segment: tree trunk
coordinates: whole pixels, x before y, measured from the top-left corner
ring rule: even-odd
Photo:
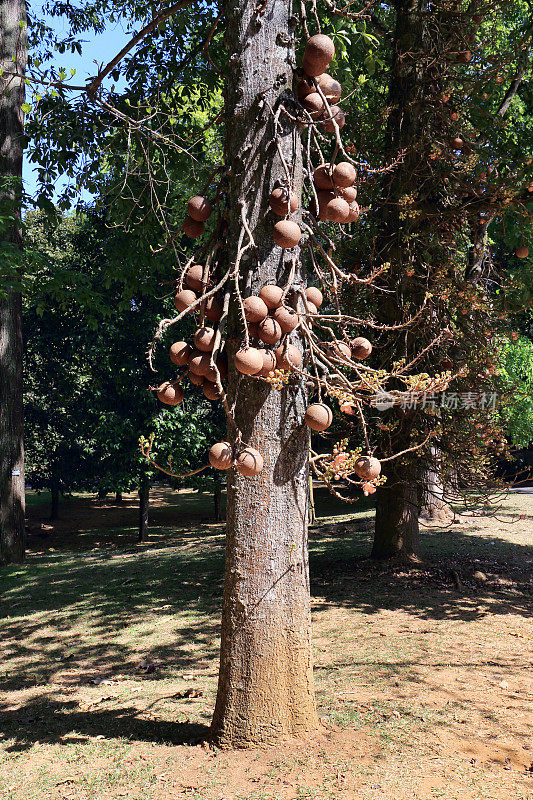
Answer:
[[[409,475],[406,481],[380,487],[376,493],[376,519],[375,524],[376,530],[371,557],[377,559],[387,559],[400,557],[408,561],[418,561],[419,535],[419,514],[418,483]]]
[[[221,508],[222,496],[222,488],[220,480],[217,475],[215,478],[215,484],[213,496],[214,506],[214,511],[215,521],[218,522],[222,520],[222,512]]]
[[[139,517],[138,540],[140,542],[146,542],[148,538],[149,501],[150,489],[150,478],[146,471],[143,469],[140,476],[139,489]]]
[[[59,496],[60,492],[59,481],[57,475],[52,474],[51,485],[50,483],[51,498],[51,502],[50,521],[58,520],[59,512]]]
[[[4,250],[4,269],[0,271],[0,384],[0,563],[22,562],[25,555],[25,507],[22,360],[22,297],[16,286],[18,279],[16,251],[23,246],[20,225],[21,207],[23,132],[23,105],[25,94],[24,78],[27,54],[26,8],[23,0],[0,0],[0,67],[2,71],[2,88],[0,96],[0,215],[3,219],[0,229],[0,241],[14,246]]]
[[[116,491],[115,494],[115,503],[117,504],[121,504],[123,501],[123,496],[122,491]]]
[[[107,491],[103,489],[99,489],[97,494],[98,502],[102,503],[105,502],[108,493]]]
[[[425,521],[432,523],[447,523],[453,516],[453,512],[449,506],[444,500],[444,487],[441,480],[439,469],[439,450],[435,447],[431,447],[431,453],[432,459],[426,468],[424,479],[422,503],[420,513],[420,518]]]
[[[288,734],[304,735],[317,727],[310,642],[310,606],[307,538],[308,490],[308,431],[302,424],[307,400],[304,385],[297,379],[280,392],[253,378],[238,380],[230,369],[230,396],[237,392],[236,417],[244,442],[261,451],[265,462],[263,471],[255,478],[246,478],[232,470],[228,477],[226,565],[223,604],[219,682],[212,727],[213,739],[221,746],[244,747],[273,742]],[[257,293],[266,282],[286,283],[293,257],[297,258],[294,285],[304,285],[298,252],[281,250],[273,245],[272,232],[274,221],[268,211],[268,197],[276,181],[285,175],[274,141],[275,135],[269,107],[278,108],[280,94],[290,86],[294,61],[293,25],[290,0],[269,0],[266,10],[249,0],[226,0],[226,37],[230,66],[226,91],[227,136],[226,161],[231,170],[229,180],[229,264],[235,263],[243,207],[257,246],[244,286],[245,293]],[[298,130],[282,114],[278,143],[289,165],[294,165],[294,192],[301,192],[301,148]],[[233,307],[228,340],[230,360],[240,344],[238,316]],[[291,339],[302,347],[296,334]]]

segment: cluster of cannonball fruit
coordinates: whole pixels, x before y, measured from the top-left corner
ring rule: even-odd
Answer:
[[[228,470],[234,466],[240,474],[246,477],[252,477],[258,474],[263,470],[264,462],[262,455],[255,449],[249,446],[245,447],[235,454],[234,449],[230,443],[226,441],[222,441],[214,444],[209,451],[209,461],[212,467],[221,470]]]
[[[312,211],[318,220],[328,220],[335,223],[351,223],[357,221],[360,213],[359,206],[356,201],[357,195],[357,189],[355,185],[357,174],[353,165],[348,162],[341,162],[335,165],[323,164],[317,167],[312,175],[316,191],[316,200]]]
[[[280,344],[282,337],[293,332],[300,323],[301,314],[283,303],[284,291],[281,287],[269,284],[264,286],[258,295],[252,295],[243,300],[244,312],[247,323],[249,337],[275,349],[253,346],[239,349],[234,356],[235,368],[244,375],[261,377],[266,379],[272,376],[276,370],[290,371],[291,368],[298,368],[302,362],[302,353],[294,344],[287,342]],[[322,291],[315,287],[307,287],[306,292],[306,302],[309,315],[315,314],[323,301]]]
[[[298,82],[297,91],[298,99],[314,121],[318,121],[323,130],[328,133],[333,133],[335,130],[333,118],[340,129],[345,125],[345,115],[341,108],[336,104],[341,98],[342,88],[339,82],[325,72],[335,54],[334,44],[330,37],[323,34],[317,34],[307,41],[303,58],[302,65],[305,76]],[[324,102],[324,96],[330,108],[329,113]]]
[[[212,211],[212,206],[208,199],[202,196],[194,196],[188,202],[187,211],[187,215],[182,225],[182,229],[185,234],[191,238],[197,238],[202,235],[204,231],[205,223],[211,215]]]

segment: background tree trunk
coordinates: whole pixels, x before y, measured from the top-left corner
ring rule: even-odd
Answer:
[[[56,472],[54,470],[52,473],[50,487],[51,496],[51,500],[50,521],[58,520],[59,512],[59,499],[60,491],[59,478]]]
[[[141,542],[146,542],[148,539],[149,502],[150,490],[150,478],[147,472],[144,468],[141,468],[141,472],[139,484],[139,518],[138,541]]]
[[[123,494],[121,490],[115,492],[115,503],[120,504],[123,502]]]
[[[232,470],[228,478],[227,541],[218,692],[211,733],[219,745],[244,747],[274,741],[288,734],[302,735],[317,727],[313,682],[310,639],[310,607],[307,538],[308,490],[308,431],[302,424],[307,400],[303,383],[297,380],[280,392],[257,380],[243,378],[239,383],[232,369],[230,373],[230,395],[238,391],[236,417],[245,442],[258,449],[265,458],[264,471],[254,478],[245,478]],[[226,34],[230,66],[226,92],[227,135],[226,140],[226,162],[231,170],[229,181],[229,262],[234,264],[240,227],[241,208],[243,204],[257,245],[245,286],[256,294],[266,282],[285,283],[294,253],[273,246],[272,231],[274,220],[268,211],[268,196],[276,180],[284,179],[284,171],[274,143],[274,128],[268,105],[277,108],[280,94],[291,85],[294,59],[293,26],[290,0],[269,0],[265,8],[247,0],[225,0]],[[281,115],[282,132],[278,140],[288,164],[294,164],[294,191],[301,192],[301,149],[299,132]],[[230,358],[240,344],[240,325],[233,307],[228,341]],[[294,284],[304,283],[298,259]]]
[[[439,465],[440,461],[438,448],[432,446],[431,451],[432,460],[425,471],[423,490],[423,494],[421,501],[420,517],[423,521],[438,523],[436,522],[447,523],[453,516],[453,512],[450,507],[444,500],[444,487],[440,475]]]
[[[217,476],[215,476],[215,483],[213,495],[214,507],[214,513],[215,521],[218,522],[223,519],[222,508],[222,487],[220,478]]]
[[[418,560],[417,555],[419,547],[419,516],[418,483],[411,478],[407,481],[379,488],[376,494],[376,519],[375,524],[376,530],[371,557],[377,559],[385,559],[401,557],[411,561]]]
[[[25,493],[24,470],[22,357],[22,300],[20,292],[12,288],[5,290],[5,282],[16,284],[16,270],[8,265],[7,270],[0,270],[0,277],[4,286],[0,286],[0,563],[21,562],[25,555]],[[27,55],[26,9],[23,0],[0,0],[0,67],[2,71],[2,92],[0,96],[0,215],[6,220],[0,229],[0,239],[21,248],[22,244],[20,225],[22,177],[23,131],[23,105],[25,94],[24,78]]]

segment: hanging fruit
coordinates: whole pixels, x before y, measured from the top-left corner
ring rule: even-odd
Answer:
[[[262,471],[264,464],[264,460],[261,454],[255,449],[251,447],[247,447],[238,454],[236,461],[236,470],[242,475],[246,477],[254,477]]]
[[[324,431],[332,425],[333,417],[331,409],[326,405],[322,403],[313,403],[307,408],[304,419],[306,425],[311,429],[318,432]]]
[[[208,458],[210,463],[215,469],[222,470],[229,470],[234,464],[233,449],[230,443],[225,441],[222,441],[214,444],[210,449]]]
[[[188,202],[187,211],[189,216],[195,221],[204,223],[209,218],[212,212],[212,205],[205,197],[199,196],[194,196]]]
[[[168,382],[166,382],[159,387],[157,391],[157,398],[163,403],[170,406],[175,406],[181,403],[184,398],[184,392],[182,388],[179,384],[175,384]]]

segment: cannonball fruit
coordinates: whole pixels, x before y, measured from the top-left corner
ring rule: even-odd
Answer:
[[[298,314],[292,309],[287,307],[281,306],[274,311],[273,316],[274,320],[279,324],[283,333],[287,334],[293,331],[298,326],[299,320]]]
[[[305,72],[309,75],[315,77],[321,75],[335,56],[335,49],[334,44],[331,38],[323,34],[316,34],[309,39],[306,44],[303,60],[303,67]]]
[[[225,441],[214,444],[210,449],[208,458],[210,463],[215,469],[224,470],[230,469],[234,465],[233,450],[231,444]]]
[[[324,73],[317,77],[317,82],[328,102],[336,102],[341,99],[342,89],[341,84],[335,79],[326,73]]]
[[[223,307],[221,302],[217,297],[213,295],[208,298],[205,302],[205,316],[207,320],[213,322],[217,322],[221,319],[223,311]]]
[[[277,187],[272,192],[269,199],[269,203],[272,211],[279,216],[285,216],[294,211],[295,211],[298,206],[298,198],[294,193],[290,193],[285,187]]]
[[[329,164],[321,164],[314,170],[313,177],[314,184],[320,189],[328,191],[331,191],[333,187],[331,170]]]
[[[178,366],[184,366],[188,364],[190,357],[192,353],[192,349],[188,343],[184,341],[180,341],[172,344],[169,351],[169,354],[171,362]]]
[[[260,350],[252,347],[246,348],[242,348],[236,352],[234,359],[235,366],[240,373],[247,375],[254,375],[260,372],[263,367],[263,357]]]
[[[339,106],[335,105],[334,106],[330,106],[331,118],[326,119],[323,124],[324,130],[328,133],[335,133],[334,119],[340,131],[344,126],[346,121],[345,114]]]
[[[265,303],[269,311],[273,311],[281,305],[283,290],[281,287],[274,285],[266,285],[260,290],[259,296]]]
[[[313,403],[307,408],[304,419],[305,422],[308,427],[315,431],[324,431],[332,425],[333,415],[331,410],[327,405],[320,403]]]
[[[264,301],[258,296],[253,295],[248,297],[244,300],[244,306],[246,321],[254,323],[261,322],[268,314],[268,308]]]
[[[274,225],[273,234],[274,242],[282,248],[290,248],[295,247],[299,243],[301,236],[301,230],[298,224],[289,220],[281,220]]]
[[[529,255],[529,250],[526,246],[522,246],[516,249],[516,256],[521,259],[527,258]]]
[[[179,292],[175,295],[174,302],[176,309],[180,312],[184,311],[195,303],[197,299],[196,293],[189,289],[184,289]]]
[[[342,223],[347,221],[350,214],[350,206],[345,200],[340,197],[334,197],[326,203],[326,215],[328,220],[335,223]]]
[[[198,375],[205,376],[210,366],[210,354],[195,350],[194,349],[189,360],[189,367],[190,371]]]
[[[313,303],[316,308],[320,307],[323,302],[323,295],[320,289],[316,287],[307,287],[305,291],[306,297],[309,302]]]
[[[288,343],[276,349],[275,354],[278,368],[285,370],[289,370],[292,368],[298,368],[302,361],[302,354],[298,348],[292,344]]]
[[[316,119],[324,113],[325,109],[324,101],[318,92],[313,92],[305,97],[302,102],[304,107],[312,118]]]
[[[195,291],[200,291],[204,288],[203,274],[204,266],[197,264],[191,266],[187,271],[185,278],[185,282],[187,287]]]
[[[355,200],[349,204],[349,213],[348,217],[346,221],[349,223],[356,222],[359,218],[360,214],[360,210],[359,206]]]
[[[242,475],[246,477],[254,477],[262,471],[264,464],[264,460],[261,454],[255,449],[251,447],[247,447],[238,454],[236,461],[236,470]]]
[[[185,234],[191,238],[198,238],[203,234],[204,230],[204,222],[195,220],[190,217],[186,217],[182,225],[182,229]]]
[[[364,359],[371,355],[372,349],[372,345],[369,340],[363,337],[357,337],[352,341],[351,346],[352,353],[355,359]]]
[[[348,162],[340,162],[333,167],[333,180],[336,186],[344,188],[351,186],[356,181],[357,174],[354,166]]]
[[[355,462],[354,469],[359,478],[366,480],[371,480],[379,477],[381,470],[381,464],[377,458],[370,456],[362,456]]]
[[[174,406],[179,404],[183,401],[184,395],[184,391],[179,384],[173,384],[169,382],[165,382],[157,391],[157,398],[163,403],[167,405]]]
[[[191,382],[192,383],[197,386],[203,386],[203,385],[205,381],[205,377],[194,372],[189,370],[188,376]]]
[[[344,360],[351,359],[351,349],[346,343],[339,341],[335,341],[331,346],[331,350],[336,357]]]
[[[353,186],[343,188],[339,188],[339,195],[344,199],[350,204],[356,200],[357,196],[357,187]]]
[[[209,327],[201,327],[194,333],[194,344],[197,349],[203,352],[210,352],[213,348],[216,334],[214,329]]]
[[[312,78],[303,77],[298,80],[297,87],[297,96],[299,100],[303,100],[306,96],[316,91],[316,87]]]
[[[274,355],[271,351],[267,350],[262,350],[263,366],[261,370],[258,374],[262,377],[266,378],[276,369],[277,363],[276,359]]]
[[[205,380],[202,387],[204,395],[208,400],[214,401],[220,399],[220,394],[214,383]]]
[[[199,222],[205,222],[210,216],[212,212],[212,207],[210,202],[205,198],[201,196],[195,196],[188,201],[187,212],[192,219]]]
[[[266,317],[259,325],[259,337],[265,344],[272,345],[278,342],[282,336],[282,331],[281,327],[277,321],[271,317]]]

